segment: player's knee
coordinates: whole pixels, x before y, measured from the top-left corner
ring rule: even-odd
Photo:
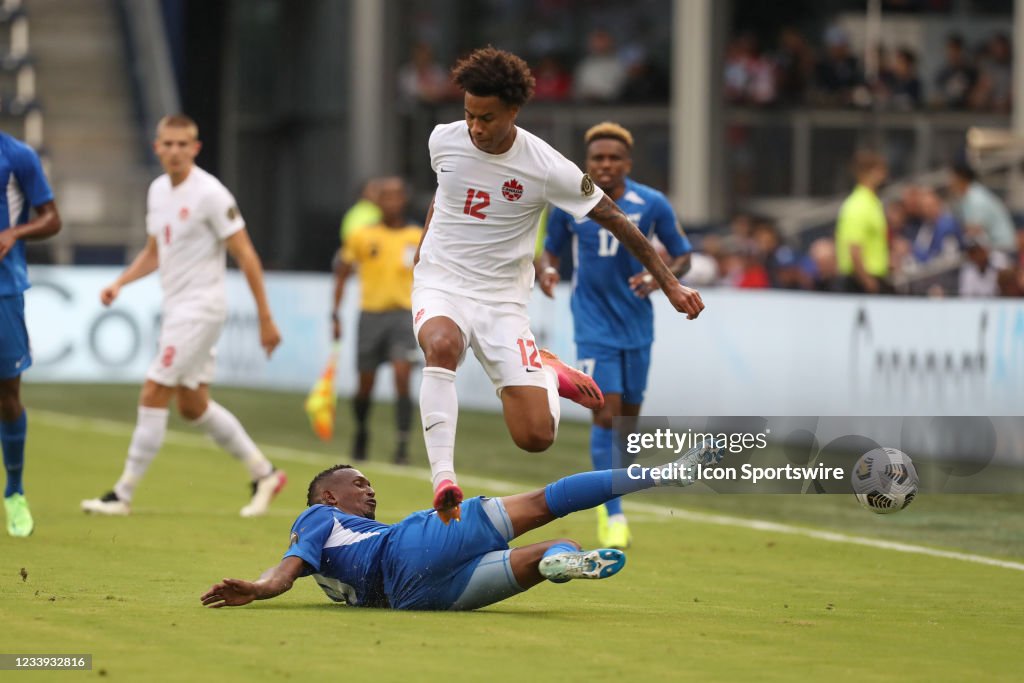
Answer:
[[[546,450],[553,444],[555,437],[553,425],[530,425],[517,430],[512,434],[513,440],[520,449],[529,452],[541,452]]]
[[[425,362],[428,367],[444,367],[450,369],[456,367],[463,351],[462,340],[455,336],[441,333],[430,337],[424,347]]]
[[[181,417],[189,421],[193,421],[199,419],[206,411],[207,406],[198,402],[179,401],[178,406]]]

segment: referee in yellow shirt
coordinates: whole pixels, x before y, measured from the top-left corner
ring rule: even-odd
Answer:
[[[414,258],[423,230],[404,219],[408,198],[404,182],[396,177],[380,179],[378,187],[382,224],[364,227],[351,234],[342,246],[340,259],[335,269],[334,303],[332,313],[334,340],[340,339],[342,331],[337,311],[344,295],[345,283],[352,272],[359,271],[361,286],[361,309],[357,347],[358,388],[353,404],[357,428],[350,457],[359,462],[368,458],[369,433],[366,425],[371,406],[370,398],[379,364],[390,362],[393,368],[397,398],[396,406],[397,440],[394,462],[399,465],[408,463],[408,442],[412,417],[412,404],[409,391],[412,366],[421,356],[414,334],[411,313],[411,296]]]
[[[862,150],[855,155],[854,168],[857,185],[841,206],[836,227],[835,242],[837,269],[844,282],[844,289],[849,292],[862,293],[888,293],[893,291],[888,279],[890,262],[887,223],[882,203],[877,193],[878,189],[887,177],[887,164],[881,155],[872,151]]]

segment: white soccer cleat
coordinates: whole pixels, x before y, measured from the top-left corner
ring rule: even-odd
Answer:
[[[112,516],[126,516],[130,514],[130,504],[126,501],[119,499],[115,492],[111,491],[99,498],[81,500],[81,508],[84,512]]]
[[[625,566],[626,556],[621,550],[605,548],[587,551],[563,552],[543,557],[540,561],[538,567],[542,576],[549,580],[560,583],[573,579],[600,579],[607,578],[619,572]]]
[[[252,497],[249,503],[239,511],[242,517],[257,517],[265,514],[269,508],[271,502],[287,483],[287,477],[284,471],[275,469],[268,475],[252,483]]]
[[[718,464],[725,456],[727,452],[726,442],[722,440],[716,445],[713,441],[698,447],[691,448],[671,464],[676,477],[662,481],[663,485],[682,487],[688,486],[696,482],[697,465],[707,467]]]

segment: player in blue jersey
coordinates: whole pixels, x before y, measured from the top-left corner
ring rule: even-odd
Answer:
[[[541,257],[539,282],[544,293],[551,297],[558,279],[559,255],[568,241],[572,239],[575,271],[571,303],[579,368],[592,376],[605,396],[604,406],[594,411],[591,435],[591,458],[595,471],[613,468],[612,419],[617,416],[638,416],[646,388],[653,334],[653,310],[649,295],[660,287],[642,265],[610,232],[588,218],[577,220],[560,209],[553,209],[548,219],[545,251]],[[618,124],[606,122],[590,128],[585,135],[587,173],[649,240],[656,236],[672,258],[667,267],[678,279],[689,269],[691,245],[679,227],[674,211],[662,193],[629,179],[633,138],[630,132]],[[598,508],[600,544],[616,548],[629,547],[630,534],[620,501],[616,499]]]
[[[570,513],[599,505],[616,496],[659,486],[687,486],[692,484],[696,465],[707,466],[719,463],[726,451],[724,442],[695,447],[667,466],[645,470],[607,470],[571,475],[533,492],[498,498],[476,497],[462,503],[460,523],[446,524],[435,510],[418,512],[391,526],[375,520],[377,494],[363,473],[344,464],[320,472],[310,483],[307,499],[309,506],[293,524],[289,548],[278,565],[264,571],[256,582],[225,578],[200,597],[203,604],[210,607],[238,606],[280,595],[290,589],[297,578],[311,575],[330,599],[355,606],[418,610],[471,610],[498,602],[548,580],[558,584],[573,579],[602,579],[615,574],[625,565],[625,555],[618,549],[581,550],[578,543],[562,538],[510,549],[508,541]]]
[[[27,273],[24,240],[38,240],[54,236],[61,229],[61,220],[50,188],[37,155],[29,146],[4,133],[0,133],[0,177],[5,179],[5,191],[0,194],[0,289],[0,437],[6,474],[4,504],[9,536],[26,537],[32,533],[34,524],[24,493],[22,479],[27,423],[26,412],[20,398],[21,374],[32,365],[32,360],[25,321],[23,292],[30,287]],[[31,208],[35,210],[35,218],[30,218]]]

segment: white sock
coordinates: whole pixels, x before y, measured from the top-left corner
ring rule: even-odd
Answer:
[[[138,406],[137,422],[131,439],[123,472],[113,490],[120,500],[130,503],[135,489],[159,451],[165,438],[169,413],[169,409]]]
[[[273,466],[256,445],[235,416],[225,408],[211,399],[206,410],[199,418],[190,422],[193,426],[199,427],[223,449],[244,463],[252,479],[257,480],[270,474],[273,470]]]
[[[443,480],[448,479],[457,484],[454,468],[454,453],[455,437],[458,415],[458,403],[455,382],[456,372],[440,367],[425,367],[422,372],[422,380],[419,400],[425,445],[431,469],[432,481],[434,489]]]
[[[558,428],[560,419],[560,399],[558,391],[559,383],[557,372],[552,367],[545,365],[543,371],[547,379],[547,392],[549,407],[554,423],[554,434],[557,439]]]
[[[622,513],[616,513],[618,514],[609,515],[608,520],[608,524],[626,523],[626,516]]]

